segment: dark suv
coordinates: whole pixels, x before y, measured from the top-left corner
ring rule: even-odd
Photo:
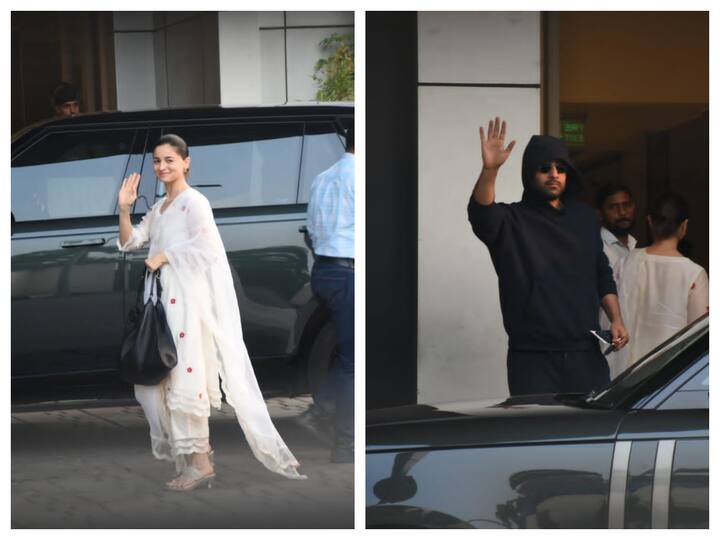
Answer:
[[[47,122],[17,134],[12,143],[11,315],[12,395],[13,404],[60,399],[76,399],[128,395],[128,387],[118,380],[117,363],[126,315],[134,301],[147,250],[124,254],[117,250],[118,222],[117,195],[122,179],[133,171],[142,175],[132,219],[135,224],[162,194],[163,185],[153,176],[151,146],[163,133],[175,133],[187,140],[192,160],[190,184],[209,198],[233,272],[243,323],[244,337],[265,394],[293,393],[314,390],[326,373],[335,344],[327,314],[312,295],[309,280],[313,260],[304,233],[309,188],[314,177],[337,161],[344,152],[343,132],[353,121],[354,109],[350,104],[240,108],[211,107],[94,114]]]

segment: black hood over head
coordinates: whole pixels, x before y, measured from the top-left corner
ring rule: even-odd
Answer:
[[[539,166],[550,161],[559,161],[566,165],[568,169],[567,181],[564,193],[562,197],[575,196],[580,193],[582,189],[581,176],[579,172],[570,161],[567,146],[561,139],[546,135],[533,135],[525,149],[522,162],[522,180],[524,188],[522,201],[533,201],[544,200],[534,186],[534,174]]]

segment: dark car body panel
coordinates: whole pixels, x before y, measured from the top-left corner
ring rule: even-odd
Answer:
[[[11,277],[12,301],[11,311],[12,377],[18,377],[114,368],[117,358],[113,345],[121,340],[124,325],[123,284],[118,273],[123,257],[114,244],[118,225],[105,218],[86,218],[82,229],[57,223],[51,231],[38,232],[32,231],[24,232],[22,227],[17,228],[12,240]],[[81,243],[96,240],[99,244],[87,246]],[[73,242],[78,242],[77,247],[61,247]],[[94,300],[88,303],[89,294]]]
[[[401,447],[426,448],[523,444],[536,444],[548,441],[567,442],[581,442],[603,440],[613,440],[623,416],[621,412],[602,410],[584,410],[559,404],[553,405],[525,405],[501,407],[495,406],[463,413],[456,412],[442,420],[435,418],[397,423],[390,421],[379,423],[377,419],[383,414],[383,410],[375,411],[368,417],[374,421],[372,429],[368,433],[366,442],[368,453],[381,448],[386,450],[397,445]],[[440,407],[443,412],[450,414],[451,410]],[[423,409],[428,406],[411,407]]]
[[[613,446],[611,442],[584,443],[436,450],[429,452],[414,452],[415,463],[407,475],[392,473],[399,460],[407,457],[405,453],[372,455],[372,469],[368,468],[367,500],[368,505],[367,526],[383,526],[375,521],[374,511],[383,507],[381,503],[387,501],[421,509],[431,509],[467,525],[481,528],[574,527],[606,527],[608,487]],[[577,504],[582,504],[586,513],[578,515]],[[376,470],[383,470],[383,478],[373,476]],[[422,520],[413,525],[425,527],[429,524]],[[398,515],[408,511],[399,508]],[[586,520],[587,515],[594,516],[591,521]]]
[[[13,165],[22,164],[27,182],[36,181],[29,165],[51,168],[55,165],[42,145],[59,145],[73,137],[82,141],[80,148],[86,158],[61,157],[62,172],[45,173],[48,192],[67,176],[72,189],[74,164],[90,167],[109,153],[112,167],[94,190],[108,200],[98,205],[78,197],[77,186],[69,191],[91,215],[65,215],[67,208],[51,210],[44,202],[29,200],[24,191],[15,193],[20,210],[13,209],[11,245],[12,299],[11,311],[13,403],[110,395],[113,391],[105,386],[122,385],[117,376],[117,361],[127,312],[134,303],[148,248],[121,254],[115,245],[118,237],[117,192],[123,177],[132,172],[141,172],[139,194],[131,218],[135,225],[162,194],[162,186],[153,175],[151,147],[160,134],[191,129],[200,135],[210,128],[244,137],[245,126],[262,126],[264,140],[255,143],[250,139],[252,159],[265,159],[252,167],[272,167],[272,159],[280,163],[285,158],[261,153],[263,142],[272,141],[275,126],[296,125],[302,150],[306,127],[309,134],[319,131],[338,133],[353,121],[354,110],[351,105],[310,105],[302,106],[224,108],[210,107],[91,114],[46,122],[17,134],[12,143]],[[293,392],[307,384],[301,356],[328,317],[309,288],[313,256],[302,228],[305,224],[307,205],[300,190],[301,180],[332,164],[328,152],[319,157],[299,153],[291,176],[277,179],[295,186],[291,200],[281,204],[267,204],[268,196],[246,204],[215,203],[220,184],[211,177],[190,177],[190,184],[209,197],[228,256],[243,321],[243,334],[263,391],[268,394]],[[342,155],[342,143],[338,134],[332,152]],[[202,158],[189,142],[196,163],[203,164]],[[225,170],[226,190],[234,187]],[[102,146],[104,136],[119,142]],[[265,184],[254,184],[254,190],[266,190]],[[204,168],[212,173],[212,162]],[[28,197],[36,194],[28,187]]]
[[[709,526],[709,416],[707,407],[682,408],[677,403],[694,403],[686,399],[672,401],[677,393],[707,393],[708,331],[706,319],[688,330],[689,337],[679,336],[668,341],[673,360],[661,356],[666,349],[658,348],[657,356],[642,360],[612,384],[629,384],[627,391],[632,400],[623,399],[618,391],[601,391],[591,396],[568,395],[522,396],[499,402],[454,403],[437,405],[414,405],[367,412],[366,499],[366,525],[370,528],[705,528]],[[636,403],[632,406],[599,407],[609,395],[612,403]],[[641,368],[655,380],[644,380],[638,376]],[[652,370],[654,358],[659,358],[662,369]],[[641,396],[638,389],[646,389],[648,396]]]

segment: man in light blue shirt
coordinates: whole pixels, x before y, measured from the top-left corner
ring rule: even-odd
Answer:
[[[342,158],[330,168],[316,177],[311,185],[310,198],[307,211],[307,227],[312,243],[314,255],[354,260],[354,150],[349,146]]]
[[[307,227],[315,257],[311,281],[313,291],[328,308],[337,338],[337,356],[325,382],[314,397],[315,403],[301,418],[300,422],[317,430],[323,416],[328,416],[334,407],[334,439],[331,460],[337,463],[352,462],[354,453],[354,130],[352,126],[346,132],[346,152],[338,162],[314,179],[311,188],[307,214]]]

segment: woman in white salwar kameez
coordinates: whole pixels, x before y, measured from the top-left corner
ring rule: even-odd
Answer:
[[[149,252],[145,264],[149,271],[160,270],[161,299],[177,351],[178,362],[166,379],[156,386],[135,386],[135,395],[143,410],[150,426],[152,452],[156,458],[175,462],[178,476],[166,484],[172,490],[189,490],[203,484],[209,485],[215,474],[209,438],[209,419],[211,407],[219,408],[221,404],[220,378],[228,402],[233,408],[254,455],[269,469],[290,478],[306,478],[297,472],[298,463],[273,425],[257,383],[243,339],[240,315],[228,261],[208,200],[186,182],[191,163],[187,146],[180,137],[165,134],[153,148],[154,173],[165,186],[167,195],[158,201],[134,228],[130,221],[130,210],[136,198],[140,175],[132,174],[124,181],[119,194],[120,228],[118,247],[121,251],[132,251],[149,243]],[[146,277],[145,297],[149,297],[151,278]]]
[[[623,317],[630,335],[629,345],[615,355],[617,359],[611,366],[612,377],[616,376],[675,333],[707,312],[709,308],[709,282],[707,273],[702,267],[681,254],[677,247],[687,232],[689,211],[687,203],[677,194],[666,194],[658,199],[653,206],[648,217],[648,223],[653,239],[652,244],[646,248],[633,250],[620,267],[618,287]]]

